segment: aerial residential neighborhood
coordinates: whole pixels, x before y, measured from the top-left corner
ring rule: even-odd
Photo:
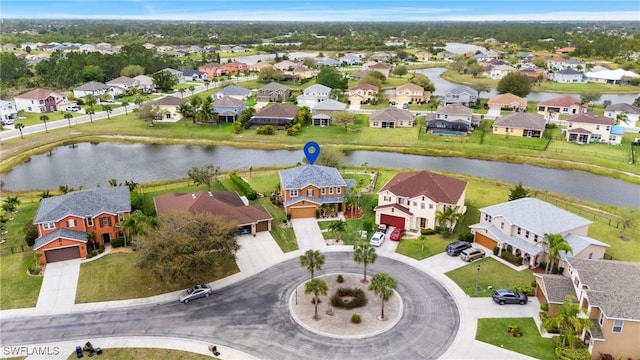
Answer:
[[[241,22],[215,18],[237,14],[222,3],[210,20],[167,3],[150,1],[149,5],[174,13],[171,23],[154,19],[74,21],[86,8],[68,9],[69,19],[27,19],[15,3],[8,4],[1,32],[0,121],[2,209],[0,213],[0,341],[1,358],[78,358],[104,355],[109,358],[332,359],[349,356],[360,359],[640,359],[640,213],[640,74],[637,5],[615,4],[625,19],[522,21],[518,17],[483,22],[416,20],[387,21],[399,15],[386,5],[372,4],[368,10],[341,4],[351,16],[366,12],[367,20],[343,20],[339,11],[319,5],[326,20],[305,22],[309,13],[288,5],[286,15],[250,1]],[[522,2],[492,12],[540,13]],[[596,3],[585,5],[584,14],[613,15]],[[566,13],[564,2],[548,5],[550,19]],[[129,10],[113,4],[124,13],[150,11],[126,0]],[[467,2],[475,17],[487,10]],[[411,5],[412,13],[423,14],[422,5]]]

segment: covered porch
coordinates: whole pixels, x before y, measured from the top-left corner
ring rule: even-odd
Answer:
[[[544,248],[514,236],[510,236],[505,234],[494,226],[490,224],[475,224],[470,227],[475,236],[473,240],[489,248],[492,244],[497,250],[497,256],[501,257],[505,251],[522,260],[522,265],[531,268],[537,267],[540,261],[544,261],[545,255]]]

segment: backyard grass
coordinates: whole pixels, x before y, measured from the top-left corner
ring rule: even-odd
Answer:
[[[490,297],[495,289],[504,288],[512,288],[519,285],[523,285],[530,286],[534,279],[533,274],[530,270],[517,271],[502,263],[492,258],[485,258],[473,262],[460,268],[444,273],[452,280],[468,295],[472,297]],[[475,294],[476,278],[478,275],[479,280],[478,285],[479,290],[477,295]],[[477,267],[480,266],[479,277]],[[488,289],[490,285],[493,289]]]
[[[208,283],[231,275],[239,271],[235,261],[225,261],[212,268],[209,274],[192,282],[169,284],[159,283],[153,279],[150,273],[135,266],[135,253],[113,253],[92,261],[81,264],[75,303],[83,303],[142,298],[179,290],[190,287],[195,283]]]
[[[476,340],[491,344],[495,346],[523,354],[537,359],[546,360],[556,360],[553,339],[541,337],[533,318],[480,318],[477,323]],[[513,325],[517,326],[522,333],[522,337],[514,337],[507,335],[507,329]]]
[[[206,360],[217,359],[210,356],[176,350],[167,349],[147,348],[103,348],[103,353],[98,357],[102,360],[126,360],[143,359],[166,360]],[[75,352],[67,358],[68,360],[77,359]],[[94,346],[100,346],[97,342]]]

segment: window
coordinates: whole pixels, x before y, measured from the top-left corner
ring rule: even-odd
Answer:
[[[321,195],[325,195],[326,193],[326,188],[322,187],[324,188],[321,188]]]
[[[341,189],[343,188],[339,187],[338,187],[336,192],[337,194],[341,194]]]
[[[597,142],[601,140],[601,134],[592,134],[592,141]]]
[[[520,235],[521,233],[521,229],[519,226],[517,229],[517,234]]]
[[[568,128],[572,128],[572,124],[570,121],[568,124]]]
[[[329,187],[329,194],[333,194],[333,189],[334,191],[333,187]]]
[[[308,189],[307,192],[307,196],[309,197],[313,197],[314,195],[314,190],[312,189]]]
[[[103,226],[110,226],[111,224],[111,219],[108,217],[104,217],[100,218],[100,225]]]
[[[606,126],[606,130],[605,128],[606,131],[610,131],[610,126]]]
[[[71,220],[67,220],[67,227],[75,227],[76,225],[76,223],[74,219],[69,219]]]
[[[417,201],[413,201],[412,205],[415,207],[416,205],[417,207]]]
[[[486,214],[485,215],[485,221],[490,222],[491,222],[492,219],[490,215]]]
[[[421,209],[425,210],[423,209],[427,208],[425,207],[425,203],[421,203],[420,205]]]
[[[617,136],[615,135],[610,135],[609,137],[609,141],[614,142],[617,140]]]
[[[95,225],[93,223],[93,219],[91,218],[87,218],[86,220],[87,226],[91,227],[91,226]]]
[[[592,259],[593,257],[593,253],[589,253],[588,258],[588,259]]]
[[[534,242],[538,242],[538,235],[534,235]]]
[[[602,326],[603,326],[604,320],[604,313],[601,312],[599,320],[599,325]]]
[[[373,126],[375,127],[379,126],[378,123],[379,122],[373,122]]]
[[[398,198],[398,202],[403,205],[407,204],[406,203],[406,199],[402,198]]]
[[[433,204],[429,204],[429,209],[433,209],[434,205]]]
[[[504,229],[504,222],[501,222],[500,228],[503,229]]]
[[[616,333],[620,333],[622,331],[623,325],[623,320],[614,320],[612,331],[612,332]]]
[[[299,196],[298,195],[298,190],[296,189],[292,190],[290,190],[290,196],[295,197]]]
[[[525,235],[525,239],[526,237],[528,239],[530,234],[529,231],[526,231]]]
[[[600,125],[596,125],[596,130],[600,130]]]
[[[43,224],[43,228],[44,230],[55,229],[55,223],[51,222],[49,223],[45,223]]]

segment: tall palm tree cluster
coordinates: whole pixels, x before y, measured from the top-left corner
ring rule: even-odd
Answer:
[[[178,107],[178,112],[186,118],[191,118],[194,124],[197,122],[200,123],[218,123],[218,116],[215,112],[212,99],[209,95],[203,100],[198,95],[194,95],[189,98],[189,101],[182,104]]]
[[[439,226],[447,232],[451,233],[455,227],[458,221],[462,218],[463,214],[459,212],[460,206],[446,206],[441,210],[436,211],[436,219],[435,219]]]

